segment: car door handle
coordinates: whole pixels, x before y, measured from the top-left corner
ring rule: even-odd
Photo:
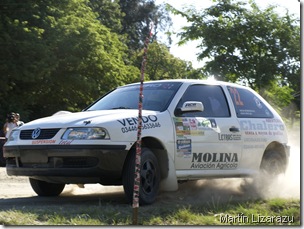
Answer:
[[[231,132],[239,132],[240,131],[239,128],[235,127],[230,127],[229,130]]]

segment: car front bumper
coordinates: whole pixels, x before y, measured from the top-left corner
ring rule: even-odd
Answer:
[[[6,159],[6,166],[7,174],[15,176],[24,176],[35,177],[44,181],[55,180],[56,182],[69,183],[85,183],[98,182],[102,184],[119,184],[121,181],[121,175],[125,159],[127,155],[126,145],[41,145],[37,146],[20,145],[16,146],[4,146],[4,156]]]

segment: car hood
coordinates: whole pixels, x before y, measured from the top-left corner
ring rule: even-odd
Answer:
[[[20,129],[45,128],[61,128],[81,126],[97,126],[100,124],[124,119],[129,118],[134,118],[138,117],[138,110],[132,109],[134,110],[120,109],[113,110],[87,111],[73,113],[69,112],[58,112],[51,116],[34,120],[23,125]],[[142,112],[142,116],[155,115],[160,112],[144,110]]]

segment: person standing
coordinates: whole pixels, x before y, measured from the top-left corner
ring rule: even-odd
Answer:
[[[6,123],[4,124],[3,131],[5,135],[6,141],[7,141],[11,132],[14,128],[18,126],[17,123],[16,114],[13,112],[12,112],[7,115]]]
[[[16,122],[17,126],[21,126],[25,123],[22,121],[20,121],[20,114],[19,113],[15,113]]]

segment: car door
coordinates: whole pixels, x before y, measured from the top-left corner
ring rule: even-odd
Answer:
[[[242,148],[242,138],[238,121],[236,117],[232,117],[230,111],[226,97],[221,86],[215,85],[207,85],[197,84],[189,86],[180,100],[177,106],[179,108],[187,101],[193,101],[202,102],[204,110],[197,112],[187,112],[175,115],[173,119],[175,126],[176,147],[175,156],[176,170],[198,170],[209,174],[216,173],[222,170],[236,170],[241,160]]]
[[[283,122],[279,118],[275,118],[272,112],[266,104],[258,94],[245,88],[228,86],[227,88],[230,94],[233,103],[235,108],[235,112],[240,124],[240,128],[243,138],[243,160],[241,165],[243,169],[252,170],[258,170],[264,153],[267,146],[270,142],[278,141],[278,136],[284,136],[284,130],[285,128]]]

